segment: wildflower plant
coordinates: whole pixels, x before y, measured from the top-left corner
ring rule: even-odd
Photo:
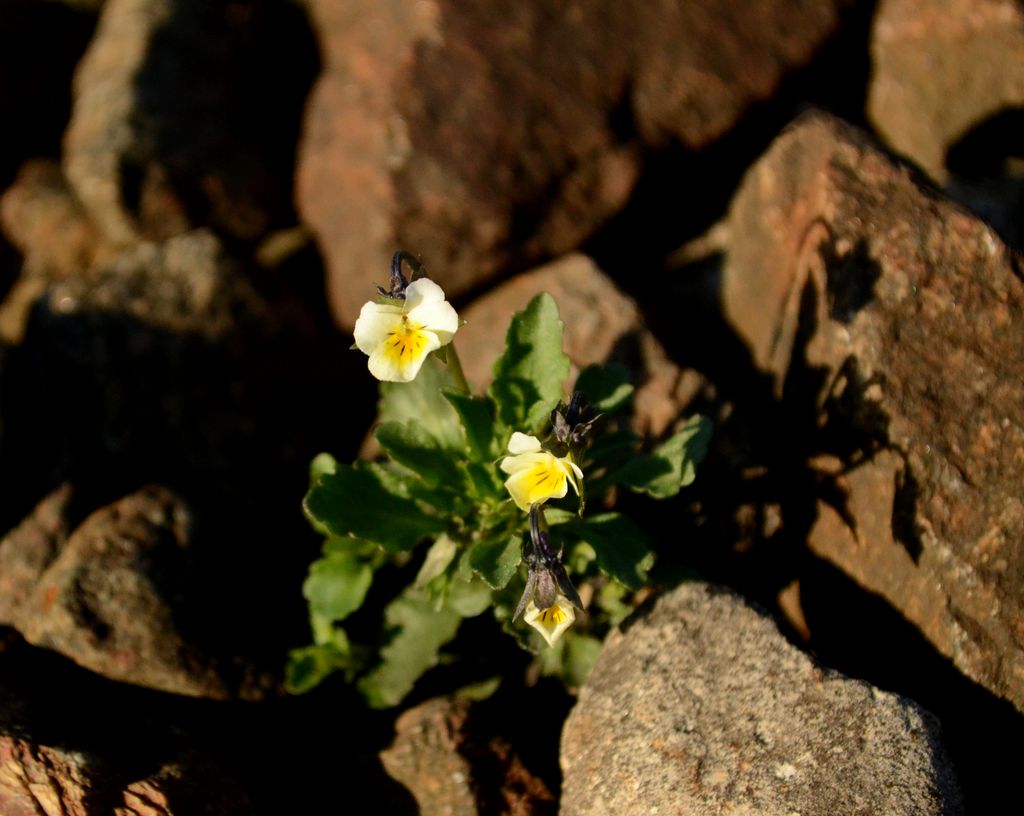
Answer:
[[[310,689],[331,673],[342,672],[376,708],[398,704],[423,673],[438,663],[465,619],[489,614],[500,628],[537,655],[540,668],[574,685],[581,682],[600,647],[600,637],[633,609],[654,562],[653,544],[642,527],[612,509],[615,495],[627,490],[664,500],[691,482],[707,447],[711,425],[702,417],[693,417],[669,438],[650,446],[630,432],[626,417],[633,389],[627,369],[617,365],[591,366],[581,373],[568,400],[563,388],[571,367],[562,349],[562,325],[554,299],[543,293],[510,320],[505,349],[493,366],[493,381],[484,394],[471,393],[455,351],[460,320],[440,289],[407,253],[397,252],[388,287],[363,307],[355,329],[355,347],[367,355],[369,371],[381,381],[375,437],[383,454],[378,460],[345,464],[324,453],[313,460],[304,508],[311,525],[324,536],[322,557],[312,564],[303,591],[309,605],[313,644],[291,652],[286,681],[293,693]],[[403,263],[414,271],[410,282],[403,275]]]

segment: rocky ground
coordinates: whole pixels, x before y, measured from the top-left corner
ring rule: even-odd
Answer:
[[[1016,0],[675,0],[665,3],[540,0],[5,0],[0,11],[0,814],[252,814],[358,812],[445,814],[947,814],[999,812],[1014,796],[1024,721],[1024,13]],[[320,544],[299,510],[311,457],[323,450],[354,457],[372,420],[376,386],[350,346],[353,321],[399,246],[420,256],[469,322],[458,339],[470,381],[484,383],[510,313],[543,289],[558,301],[574,366],[615,357],[636,373],[636,427],[656,436],[696,410],[716,420],[712,451],[695,484],[663,507],[636,502],[633,515],[671,552],[651,599],[610,635],[587,683],[571,692],[528,671],[528,655],[490,659],[483,641],[474,675],[503,674],[500,690],[483,701],[456,696],[457,666],[429,673],[398,711],[369,711],[338,678],[299,698],[281,691],[286,653],[309,640],[301,582]]]

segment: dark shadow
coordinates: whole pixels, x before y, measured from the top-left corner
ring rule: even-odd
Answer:
[[[1004,240],[1019,251],[1024,251],[1024,146],[1024,108],[1006,108],[976,125],[947,150],[946,165],[951,177],[947,192],[991,225]]]
[[[849,324],[860,310],[874,298],[873,288],[881,275],[881,266],[869,255],[867,241],[861,237],[851,250],[841,255],[836,250],[832,242],[824,241],[819,247],[826,274],[826,292],[829,316],[844,324]]]
[[[178,813],[217,813],[214,803],[221,798],[233,805],[232,794],[251,803],[252,814],[316,813],[336,811],[339,801],[373,801],[380,812],[411,816],[419,812],[410,794],[385,773],[376,754],[390,743],[394,713],[370,712],[351,690],[332,680],[307,696],[258,703],[227,703],[181,697],[112,682],[89,672],[54,653],[32,647],[17,638],[6,637],[0,659],[0,732],[31,740],[35,744],[85,752],[88,772],[95,775],[89,794],[89,812],[106,813],[123,802],[119,795],[124,786],[154,773],[167,762],[185,762],[185,780],[198,776],[200,784],[173,785],[169,805]],[[206,795],[192,810],[193,793]]]
[[[252,242],[271,230],[296,223],[293,201],[294,166],[306,97],[321,67],[317,43],[303,5],[269,0],[182,0],[171,5],[166,20],[151,34],[145,59],[133,82],[135,144],[121,159],[122,202],[138,220],[144,234],[162,238],[167,195],[183,210],[187,223],[214,227],[224,238]],[[154,201],[154,211],[147,211],[147,201]]]
[[[976,125],[947,150],[945,165],[951,174],[971,178],[1003,176],[1006,172],[1008,160],[1024,160],[1024,108],[1005,108]]]
[[[0,14],[0,123],[0,191],[10,185],[20,167],[27,158],[41,157],[54,158],[60,155],[62,137],[71,113],[73,72],[95,29],[97,13],[74,10],[68,4],[30,0],[4,0]]]
[[[229,285],[219,319],[227,321],[221,332],[175,331],[122,312],[84,309],[72,312],[56,309],[45,297],[34,306],[22,344],[6,351],[4,388],[0,394],[0,480],[6,486],[0,521],[4,531],[21,521],[45,495],[67,481],[75,487],[72,522],[151,483],[165,486],[182,498],[191,515],[187,561],[153,569],[186,582],[172,591],[180,631],[209,654],[222,656],[222,670],[242,684],[244,667],[251,662],[272,675],[280,674],[286,648],[307,638],[307,612],[299,589],[319,542],[300,512],[311,459],[322,450],[353,456],[372,417],[376,397],[374,383],[365,376],[365,359],[347,349],[349,342],[326,323],[328,319],[282,291],[265,300]],[[116,290],[127,283],[110,279],[95,285]]]

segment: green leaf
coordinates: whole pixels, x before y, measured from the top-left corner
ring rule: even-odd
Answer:
[[[507,537],[486,538],[475,543],[470,551],[470,563],[474,571],[493,589],[499,590],[504,588],[515,574],[521,561],[522,540],[519,534]]]
[[[467,467],[467,474],[478,498],[504,500],[506,494],[500,472],[494,463],[470,462]]]
[[[429,486],[458,490],[464,482],[464,476],[458,465],[459,460],[456,454],[433,437],[417,419],[409,419],[405,423],[385,422],[378,426],[375,435],[381,446],[393,460],[413,471]]]
[[[369,566],[351,555],[337,554],[316,560],[311,566],[308,577],[303,585],[303,595],[308,600],[311,612],[333,621],[341,621],[361,606],[373,579],[373,572]]]
[[[325,452],[317,455],[312,461],[310,465],[310,483],[314,482],[322,475],[335,472],[337,468],[337,460],[330,454]]]
[[[635,390],[630,381],[630,373],[628,368],[618,363],[610,362],[603,365],[596,364],[588,366],[580,373],[573,390],[582,392],[591,406],[600,413],[610,414],[616,412],[625,406]]]
[[[532,300],[525,310],[513,316],[506,338],[506,349],[494,366],[494,380],[488,392],[496,404],[498,419],[507,427],[520,430],[532,429],[556,406],[563,396],[563,384],[569,372],[569,360],[562,350],[563,323],[559,318],[555,301],[546,293],[541,293]]]
[[[459,580],[453,581],[449,586],[448,596],[445,600],[445,607],[455,612],[464,618],[477,616],[491,606],[492,598],[492,590],[483,582],[475,578],[467,582]]]
[[[353,536],[377,542],[390,551],[403,551],[411,549],[420,539],[443,532],[447,525],[445,519],[425,513],[414,501],[394,492],[396,487],[385,484],[387,473],[382,469],[374,469],[357,462],[356,466],[339,465],[335,473],[322,475],[309,490],[304,501],[304,509],[314,526],[328,530],[334,536]]]
[[[495,418],[495,406],[491,399],[452,391],[445,391],[444,396],[458,414],[464,433],[466,444],[472,459],[476,461],[486,461],[494,458],[501,453],[496,449]]]
[[[680,489],[693,481],[696,474],[696,466],[706,456],[711,433],[711,422],[702,416],[694,416],[686,423],[682,429],[648,454],[633,459],[613,474],[609,479],[636,492],[643,492],[657,499],[663,499],[676,495]]]
[[[441,534],[436,540],[429,550],[414,582],[414,587],[421,588],[445,572],[457,554],[457,543],[447,535]]]
[[[497,691],[500,686],[503,678],[499,675],[478,682],[469,684],[461,687],[453,693],[456,698],[477,702],[481,702],[489,698]]]
[[[395,631],[394,637],[381,651],[382,662],[374,670],[359,681],[359,688],[370,706],[376,708],[384,708],[396,705],[411,691],[417,679],[426,671],[437,663],[439,649],[454,637],[462,618],[457,612],[447,608],[435,613],[431,601],[419,590],[408,590],[386,606],[385,617],[387,627]]]
[[[654,555],[649,546],[650,541],[644,530],[626,517],[616,513],[606,513],[590,517],[582,521],[564,525],[567,532],[593,547],[599,568],[631,589],[639,589],[646,581],[648,572],[653,564]]]
[[[312,645],[290,651],[285,671],[285,689],[292,694],[300,694],[310,691],[328,676],[336,671],[351,668],[350,656],[331,644],[323,645]]]
[[[455,451],[461,450],[463,444],[461,427],[455,411],[443,395],[442,391],[455,385],[448,368],[435,360],[426,360],[415,380],[407,383],[381,383],[378,411],[380,421],[404,423],[415,418],[442,448]]]

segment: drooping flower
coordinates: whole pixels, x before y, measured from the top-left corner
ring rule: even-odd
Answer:
[[[377,379],[390,382],[409,382],[415,378],[429,353],[450,343],[459,326],[459,318],[454,308],[446,301],[443,289],[427,278],[421,278],[408,284],[404,291],[404,302],[369,302],[364,305],[356,322],[354,333],[356,347],[369,356],[368,368]]]
[[[579,495],[583,477],[582,471],[572,460],[571,453],[560,458],[543,449],[540,441],[535,437],[515,431],[508,444],[509,455],[502,460],[500,467],[509,477],[505,482],[505,486],[518,507],[527,513],[532,506],[541,504],[551,498],[561,498],[565,496],[571,483],[575,492]]]
[[[541,529],[542,511],[537,504],[530,508],[530,535],[523,546],[523,557],[528,569],[527,584],[513,617],[513,621],[522,614],[525,622],[537,630],[552,647],[575,620],[575,608],[583,609],[579,594],[568,577],[562,562],[562,551],[553,552],[547,532]]]
[[[575,611],[571,603],[560,593],[550,607],[543,609],[538,608],[532,600],[528,603],[523,619],[528,624],[538,631],[544,638],[549,646],[553,646],[561,636],[575,621]]]

